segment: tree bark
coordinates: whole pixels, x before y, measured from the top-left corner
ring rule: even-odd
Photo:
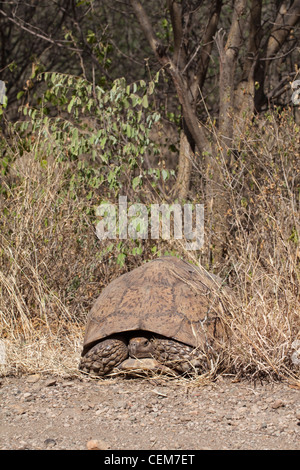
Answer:
[[[234,82],[237,60],[239,49],[242,44],[242,32],[244,24],[244,16],[247,0],[236,0],[234,7],[234,11],[231,25],[225,47],[224,44],[224,34],[220,31],[216,38],[220,59],[220,99],[219,122],[219,132],[222,143],[222,147],[225,146],[223,156],[226,162],[227,161],[226,152],[226,147],[231,148],[232,146],[233,131],[234,103]]]
[[[243,134],[245,126],[248,126],[248,121],[254,114],[255,110],[255,106],[254,102],[255,98],[255,79],[259,55],[259,49],[262,37],[261,16],[262,4],[262,0],[252,0],[250,7],[249,23],[248,27],[249,31],[249,35],[245,60],[243,66],[242,79],[237,85],[234,96],[234,113],[235,117],[233,125],[233,138],[239,137]]]
[[[190,186],[190,181],[192,170],[192,162],[194,155],[187,137],[185,132],[181,129],[180,136],[180,142],[179,159],[177,177],[175,190],[172,192],[174,196],[178,196],[179,201],[186,200],[188,197]]]

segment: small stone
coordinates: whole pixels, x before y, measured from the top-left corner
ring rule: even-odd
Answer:
[[[30,450],[30,447],[25,441],[21,440],[19,444],[18,450]]]
[[[27,400],[32,397],[32,394],[28,392],[26,392],[23,394],[23,398],[26,400]]]
[[[47,447],[54,447],[56,445],[56,441],[53,439],[49,438],[45,440],[44,443]]]
[[[62,385],[63,388],[68,387],[70,387],[74,385],[74,382],[70,381],[65,381],[67,382],[63,382]]]
[[[57,383],[55,379],[52,378],[47,380],[46,381],[44,385],[47,387],[53,386],[57,384],[55,383]]]
[[[40,374],[33,374],[29,376],[26,381],[28,383],[35,383],[39,381],[40,379]]]
[[[26,409],[25,409],[22,407],[18,405],[14,405],[13,408],[17,415],[21,415],[26,413]]]
[[[110,447],[105,441],[101,440],[89,440],[86,445],[87,449],[90,450],[106,450],[110,448]]]
[[[271,406],[273,409],[277,409],[285,406],[284,402],[282,400],[278,399],[279,400],[275,400],[272,404]]]
[[[87,404],[85,404],[81,406],[81,411],[87,411],[89,409],[89,405]]]

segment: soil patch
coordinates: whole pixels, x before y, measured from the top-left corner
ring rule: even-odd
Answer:
[[[85,449],[89,446],[95,446],[101,449],[159,450],[188,449],[300,449],[300,410],[299,391],[284,384],[274,383],[253,385],[245,382],[235,383],[228,379],[219,378],[216,382],[204,386],[163,379],[128,379],[120,378],[95,380],[88,378],[66,379],[35,374],[31,376],[1,378],[0,390],[0,449]]]

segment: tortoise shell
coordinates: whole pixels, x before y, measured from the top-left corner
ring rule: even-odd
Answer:
[[[219,324],[218,320],[223,308],[220,299],[220,291],[222,287],[222,282],[218,277],[208,273],[204,268],[195,266],[176,257],[169,256],[156,259],[120,276],[105,287],[97,299],[88,315],[82,355],[86,353],[92,346],[101,340],[114,334],[137,330],[144,330],[173,339],[191,346],[203,348],[211,338],[218,336]]]

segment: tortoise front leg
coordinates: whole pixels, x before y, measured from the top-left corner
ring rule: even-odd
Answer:
[[[125,360],[128,356],[128,350],[126,342],[120,337],[116,338],[112,337],[101,341],[94,346],[82,357],[80,362],[79,369],[86,372],[91,372],[97,375],[102,376],[108,373],[115,367]]]

